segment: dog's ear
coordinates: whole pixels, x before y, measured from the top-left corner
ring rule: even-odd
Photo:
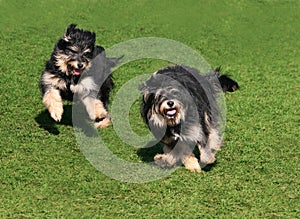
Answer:
[[[107,56],[105,54],[105,50],[102,46],[98,46],[98,45],[94,47],[93,53],[93,57],[95,57],[101,53],[105,56]]]
[[[146,102],[147,102],[150,96],[150,93],[147,91],[145,91],[143,95],[143,101]]]
[[[140,90],[138,91],[142,91],[141,92],[143,96],[142,95],[143,101],[145,103],[147,102],[150,95],[150,93],[147,86],[145,85],[147,84],[141,84],[138,89]]]
[[[67,29],[65,33],[63,38],[65,42],[66,41],[67,42],[71,39],[70,34],[72,32],[73,32],[77,25],[75,24],[70,24]]]

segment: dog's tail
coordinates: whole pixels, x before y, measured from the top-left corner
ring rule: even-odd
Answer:
[[[239,86],[237,82],[232,79],[228,76],[226,75],[222,75],[220,74],[221,70],[221,67],[217,67],[214,71],[216,75],[217,76],[222,88],[223,92],[233,92],[239,89]]]

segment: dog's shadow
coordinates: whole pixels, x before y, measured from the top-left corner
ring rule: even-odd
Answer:
[[[164,152],[163,151],[161,144],[156,142],[157,141],[152,141],[150,142],[142,148],[140,148],[137,150],[137,154],[143,162],[148,162],[146,163],[152,162],[154,161],[154,157],[156,154],[160,154]]]
[[[202,171],[207,172],[211,171],[214,167],[218,165],[218,163],[216,160],[214,163],[210,164],[208,164],[204,167],[202,167]]]
[[[35,117],[35,121],[38,123],[40,128],[42,128],[52,134],[57,135],[59,134],[59,129],[58,131],[57,125],[61,125],[72,126],[72,107],[71,105],[67,105],[65,106],[64,107],[64,112],[62,118],[63,119],[59,122],[55,122],[51,117],[47,109],[41,112]]]
[[[64,105],[64,112],[62,116],[62,120],[59,122],[54,121],[51,117],[47,109],[41,112],[35,117],[35,121],[39,124],[39,127],[54,135],[59,135],[59,131],[58,126],[71,126],[75,127],[72,121],[72,113],[74,113],[78,114],[77,121],[77,126],[76,127],[81,129],[81,131],[83,131],[85,135],[92,137],[93,136],[97,136],[97,132],[93,127],[85,118],[87,118],[87,115],[83,108],[77,107],[75,109],[75,113],[73,110],[72,105]]]

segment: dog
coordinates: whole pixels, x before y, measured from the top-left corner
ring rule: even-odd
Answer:
[[[44,70],[40,78],[40,88],[43,98],[43,102],[49,112],[51,117],[57,122],[61,121],[63,113],[63,100],[67,100],[72,101],[74,94],[77,94],[85,107],[90,119],[93,120],[96,128],[106,128],[110,123],[110,116],[108,110],[110,92],[113,89],[114,85],[110,69],[117,63],[115,59],[106,58],[105,51],[103,47],[95,44],[96,38],[96,33],[76,28],[76,24],[70,24],[67,29],[63,37],[59,39],[55,46],[50,58],[47,62]],[[96,64],[99,68],[99,63],[103,65],[101,70],[97,69],[91,69],[93,61],[96,57],[99,57]]]
[[[153,134],[163,144],[163,154],[157,154],[154,158],[154,162],[159,166],[163,168],[170,168],[178,164],[182,164],[189,170],[193,172],[198,172],[207,165],[215,162],[215,154],[220,149],[223,144],[219,127],[221,113],[217,102],[218,94],[224,92],[233,92],[239,89],[238,83],[227,76],[220,74],[220,67],[213,70],[207,74],[202,75],[195,69],[186,66],[178,65],[167,67],[156,72],[140,87],[142,94],[141,115],[147,125]],[[200,154],[199,161],[194,154],[194,149],[197,144]]]

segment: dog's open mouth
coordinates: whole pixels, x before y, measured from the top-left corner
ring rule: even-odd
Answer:
[[[81,70],[79,69],[74,68],[72,71],[73,75],[78,76],[81,74]]]
[[[175,108],[170,108],[172,109],[166,109],[164,110],[164,114],[168,117],[172,118],[176,115],[177,111]]]

